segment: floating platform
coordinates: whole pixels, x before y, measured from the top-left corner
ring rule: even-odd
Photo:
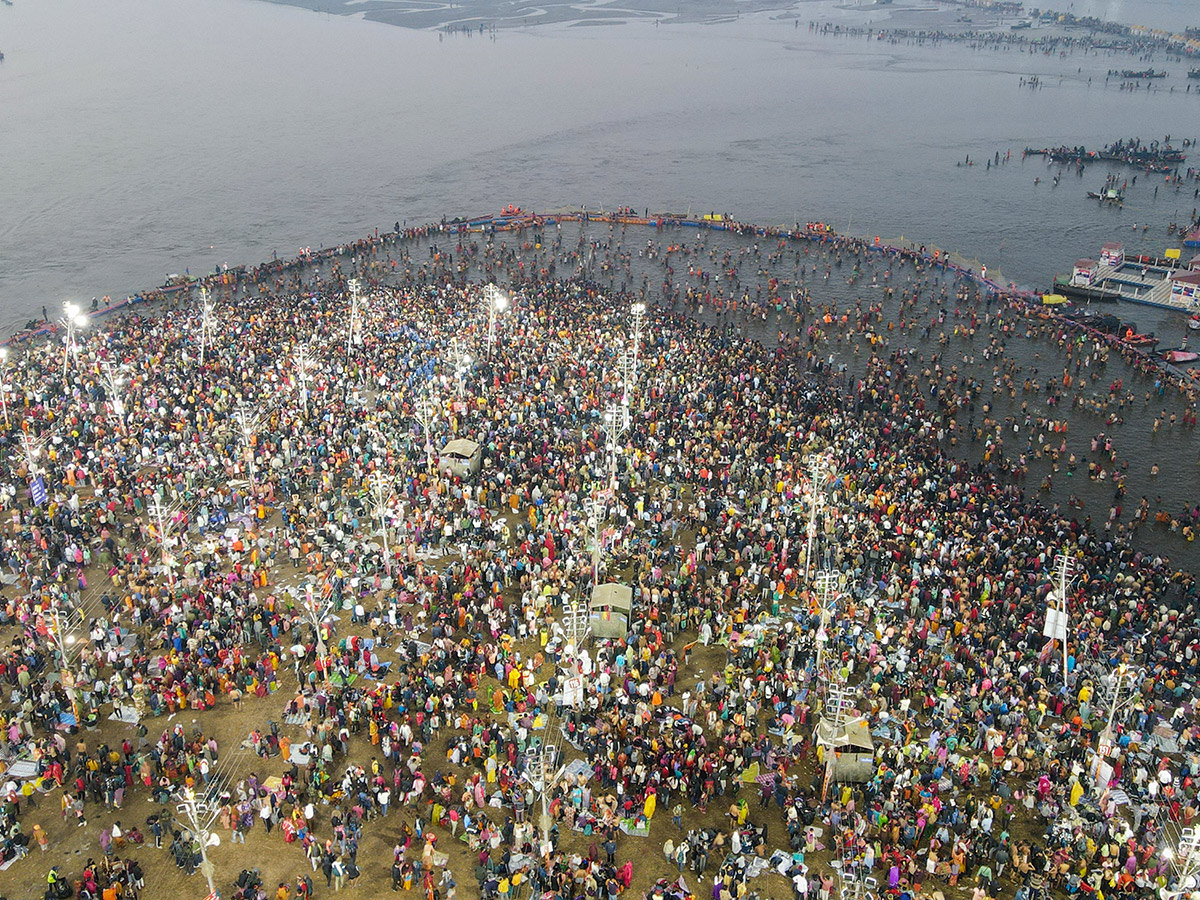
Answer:
[[[1180,261],[1178,251],[1169,251],[1174,257],[1126,256],[1122,244],[1110,243],[1104,245],[1099,260],[1085,259],[1077,261],[1070,278],[1060,277],[1054,281],[1053,291],[1069,297],[1094,302],[1128,302],[1194,314],[1200,311],[1200,296],[1196,284],[1200,271],[1200,255],[1188,263]]]

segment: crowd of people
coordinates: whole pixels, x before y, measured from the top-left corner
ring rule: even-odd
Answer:
[[[718,248],[706,232],[663,231],[644,244],[607,224],[581,228],[574,244],[550,224],[516,234],[460,234],[438,225],[365,240],[326,260],[304,259],[210,281],[215,311],[137,307],[64,343],[33,344],[11,361],[3,486],[3,618],[14,634],[1,669],[10,686],[0,754],[34,763],[35,775],[9,793],[1,831],[22,856],[29,843],[21,822],[43,795],[59,794],[63,819],[99,833],[106,865],[69,876],[97,897],[122,877],[119,856],[129,845],[165,848],[186,876],[204,868],[205,830],[170,813],[182,797],[204,797],[234,849],[248,836],[294,846],[296,869],[274,890],[248,866],[240,896],[284,899],[351,887],[363,875],[444,899],[473,877],[481,897],[680,896],[746,897],[785,876],[795,897],[826,900],[845,888],[912,899],[950,890],[1035,900],[1057,891],[1146,896],[1178,882],[1184,863],[1163,853],[1195,819],[1196,580],[1164,557],[1134,546],[1136,528],[1093,528],[1026,488],[1033,456],[1067,460],[1063,413],[1110,364],[1108,342],[992,299],[919,253],[871,254],[860,244],[747,233]],[[576,620],[598,582],[630,585],[633,605],[615,636],[583,640]],[[1062,376],[1022,372],[1008,345],[1020,335],[1061,352]],[[439,463],[440,446],[454,436],[481,444],[480,470],[461,478]],[[860,770],[826,723],[836,711],[868,737]],[[147,837],[114,819],[129,802],[153,801]],[[877,292],[844,308],[821,297],[832,279]],[[1067,606],[1067,646],[1043,638],[1047,607]],[[1128,370],[1129,389],[1156,391],[1162,373]],[[119,744],[92,736],[112,716],[131,729]],[[502,315],[481,285],[491,280],[512,287]],[[359,856],[373,833],[394,849],[389,860]],[[1102,445],[1073,451],[1111,470],[1116,454]],[[1074,574],[1065,599],[1051,596],[1062,557]]]

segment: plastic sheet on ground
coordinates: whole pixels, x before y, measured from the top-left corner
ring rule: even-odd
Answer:
[[[564,775],[566,779],[574,780],[582,776],[589,780],[593,773],[591,768],[585,760],[576,759],[569,762],[564,771]]]
[[[629,818],[622,818],[619,823],[619,829],[625,834],[629,836],[645,837],[649,836],[650,830],[648,822],[644,822],[639,825],[637,820]]]
[[[38,774],[38,765],[32,760],[23,759],[14,762],[9,765],[5,773],[6,777],[13,780],[23,781],[35,779]]]
[[[108,718],[111,721],[118,721],[126,724],[135,725],[140,721],[140,717],[135,707],[131,706],[120,707],[118,706]]]
[[[768,860],[757,856],[748,857],[746,873],[749,878],[757,877],[772,868]]]

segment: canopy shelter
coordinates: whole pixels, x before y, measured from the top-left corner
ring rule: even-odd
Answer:
[[[593,588],[589,605],[591,627],[593,635],[599,638],[609,638],[622,639],[627,636],[632,604],[633,591],[630,586],[614,583],[604,583]]]
[[[866,720],[861,718],[851,720],[837,730],[830,719],[822,718],[817,724],[814,737],[816,742],[824,746],[826,754],[833,751],[836,755],[833,771],[833,780],[839,782],[867,782],[875,775],[874,742]]]
[[[480,470],[482,459],[482,449],[479,443],[463,438],[457,438],[448,442],[442,449],[439,455],[438,469],[445,475],[465,479],[475,474]]]

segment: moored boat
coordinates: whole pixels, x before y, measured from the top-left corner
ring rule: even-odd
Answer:
[[[1123,204],[1123,193],[1119,188],[1111,187],[1107,187],[1097,191],[1088,191],[1087,196],[1092,199],[1096,199],[1104,203]]]
[[[1188,348],[1186,334],[1181,343],[1180,347],[1165,351],[1161,354],[1161,358],[1166,362],[1173,364],[1187,364],[1195,362],[1200,358],[1200,354],[1195,351]]]

